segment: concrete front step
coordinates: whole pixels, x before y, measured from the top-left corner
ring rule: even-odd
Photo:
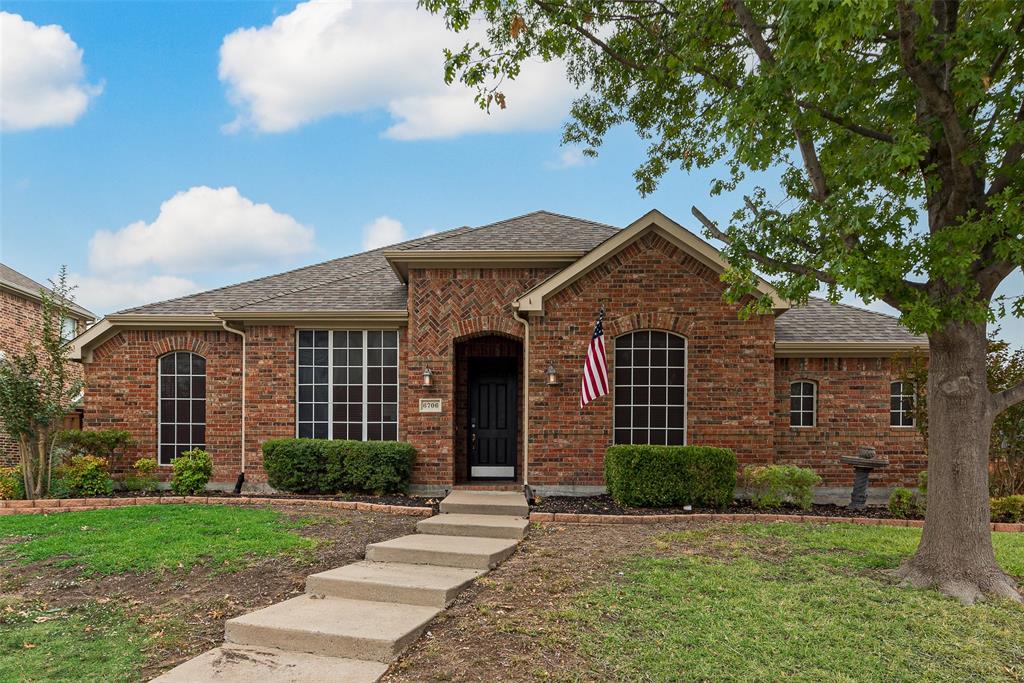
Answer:
[[[470,536],[522,540],[525,536],[529,523],[526,518],[511,516],[451,513],[445,513],[419,521],[416,527],[418,533],[455,536]]]
[[[433,607],[303,595],[227,621],[225,629],[225,640],[230,643],[381,662],[390,662],[420,635],[430,621],[440,610]]]
[[[475,579],[484,574],[485,570],[402,563],[362,561],[309,576],[306,585],[307,593],[336,597],[444,608],[465,588]]]
[[[269,681],[276,683],[310,683],[314,682],[349,683],[374,683],[387,671],[387,665],[381,662],[331,657],[267,648],[225,645],[211,650],[180,665],[158,677],[151,683],[251,683]]]
[[[447,536],[428,534],[417,534],[404,536],[367,546],[366,559],[376,562],[391,562],[434,565],[448,567],[458,567],[484,570],[493,568],[513,553],[516,547],[516,540],[460,536]]]
[[[440,504],[439,508],[442,513],[452,513],[513,516],[526,518],[529,514],[529,506],[525,496],[522,492],[490,492],[455,490],[450,493]]]

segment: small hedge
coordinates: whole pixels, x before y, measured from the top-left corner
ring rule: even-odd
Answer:
[[[608,449],[605,456],[605,478],[610,495],[621,505],[648,507],[663,507],[689,505],[712,507],[724,507],[732,501],[736,485],[737,460],[731,449],[699,446],[617,445]]]
[[[204,490],[212,475],[213,469],[212,458],[205,450],[197,448],[182,453],[172,461],[172,468],[173,472],[171,484],[171,490],[178,495],[196,495]]]
[[[0,467],[0,500],[20,500],[25,498],[24,482],[20,465],[19,466]]]
[[[71,457],[70,461],[56,468],[54,472],[54,479],[50,492],[52,496],[61,498],[69,497],[108,496],[113,492],[113,481],[108,471],[106,459],[91,455],[76,455]]]
[[[276,489],[293,493],[332,494],[342,491],[358,491],[379,494],[408,491],[415,449],[407,443],[392,441],[358,441],[296,438],[269,440],[263,444],[263,461],[269,484]]]
[[[1013,495],[1004,497],[991,499],[991,519],[995,522],[1024,522],[1024,495]]]
[[[760,509],[780,508],[786,501],[806,510],[811,508],[813,500],[813,488],[821,483],[822,479],[813,469],[800,467],[793,465],[748,466],[744,471],[745,484],[750,489],[751,499],[754,506]]]

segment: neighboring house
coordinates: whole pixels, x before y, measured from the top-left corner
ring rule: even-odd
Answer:
[[[892,317],[816,299],[793,309],[762,281],[759,290],[775,299],[775,313],[741,320],[738,306],[722,301],[722,258],[713,247],[655,210],[624,229],[542,211],[476,228],[463,227],[352,256],[111,315],[75,341],[73,353],[86,364],[86,427],[130,429],[139,445],[118,466],[125,470],[136,457],[157,456],[165,469],[181,450],[200,445],[214,456],[215,482],[232,483],[242,468],[249,483],[265,482],[260,447],[267,439],[282,437],[399,439],[415,445],[414,491],[434,492],[466,482],[527,482],[541,492],[592,493],[604,487],[603,454],[612,443],[708,444],[733,448],[742,464],[792,463],[816,468],[830,487],[850,485],[851,471],[838,458],[869,444],[893,462],[878,478],[885,484],[911,483],[926,461],[894,356],[927,347],[925,339],[911,335]],[[581,369],[599,309],[606,309],[604,325],[611,392],[580,410]]]
[[[0,353],[22,353],[30,343],[39,340],[42,321],[42,304],[41,291],[51,289],[0,263]],[[82,307],[71,304],[68,319],[62,322],[61,335],[68,340],[83,332],[96,316]],[[0,421],[0,465],[16,464],[19,460],[18,445]],[[72,371],[76,379],[81,379],[81,367],[73,363]]]

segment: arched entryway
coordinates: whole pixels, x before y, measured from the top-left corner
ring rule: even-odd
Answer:
[[[454,344],[455,369],[454,424],[455,483],[513,482],[522,480],[522,382],[523,346],[520,340],[503,334],[483,333],[458,340]]]

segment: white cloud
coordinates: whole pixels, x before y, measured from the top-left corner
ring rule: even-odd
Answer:
[[[170,275],[136,276],[130,275],[108,274],[96,276],[76,274],[72,276],[72,282],[77,285],[75,300],[95,312],[115,311],[139,305],[179,297],[199,291],[204,288],[188,279]]]
[[[291,13],[277,17],[269,26],[239,29],[226,36],[221,46],[219,76],[227,88],[229,99],[241,112],[224,130],[231,132],[248,126],[264,132],[283,132],[328,116],[386,108],[394,121],[384,135],[403,140],[452,137],[467,133],[543,129],[557,124],[564,116],[574,93],[561,64],[526,63],[519,79],[503,84],[508,108],[485,113],[473,101],[473,91],[461,85],[444,85],[442,48],[460,46],[468,36],[449,33],[442,19],[417,8],[415,2],[369,2],[365,0],[338,2],[314,0],[299,4]]]
[[[363,236],[363,250],[370,250],[396,243],[406,240],[406,232],[401,222],[387,216],[380,216],[362,228]]]
[[[313,247],[314,232],[287,214],[277,212],[267,204],[258,204],[241,195],[236,187],[214,188],[198,186],[179,193],[162,203],[157,217],[151,224],[141,220],[115,231],[99,230],[90,241],[89,263],[92,270],[103,273],[131,271],[152,268],[171,273],[182,273],[214,268],[231,269],[277,262],[310,251]]]
[[[17,14],[0,11],[0,114],[0,128],[11,131],[72,124],[83,114],[92,98],[102,92],[102,85],[91,85],[85,81],[82,59],[83,51],[59,25],[38,26]]]
[[[557,158],[553,160],[545,162],[545,168],[552,170],[563,170],[588,165],[594,162],[593,158],[584,155],[582,148],[572,147],[568,147],[561,150]]]

